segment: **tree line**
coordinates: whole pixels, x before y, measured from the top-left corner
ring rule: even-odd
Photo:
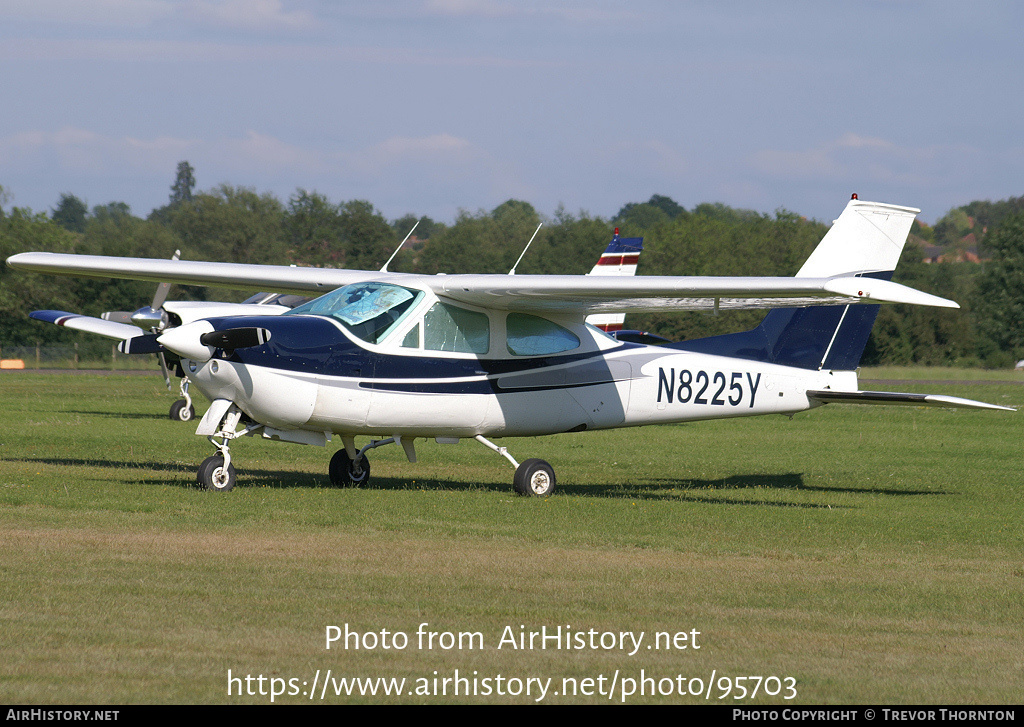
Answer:
[[[285,203],[273,195],[227,184],[196,193],[193,168],[185,161],[179,167],[167,204],[141,219],[120,201],[89,208],[79,197],[66,192],[47,213],[9,206],[0,187],[0,259],[22,251],[47,251],[134,257],[168,258],[178,249],[183,259],[379,270],[417,221],[415,234],[388,266],[391,271],[424,273],[508,273],[539,223],[545,223],[516,271],[522,274],[583,274],[588,272],[618,226],[623,236],[644,236],[640,275],[793,275],[829,228],[784,209],[769,215],[706,202],[688,210],[664,195],[624,205],[611,220],[559,208],[547,218],[526,201],[509,200],[488,211],[461,211],[450,224],[411,214],[390,221],[364,199],[334,202],[318,192],[298,189]],[[950,212],[932,228],[916,223],[893,280],[960,302],[960,311],[909,306],[883,306],[865,352],[864,364],[913,364],[1006,367],[1024,356],[1024,197],[1000,202],[975,202]],[[107,310],[133,310],[149,303],[155,291],[150,283],[28,274],[0,267],[0,348],[79,341],[82,346],[110,350],[107,342],[28,319],[31,309],[61,309],[96,316]],[[631,313],[626,324],[679,341],[756,326],[764,312],[736,311],[719,313]],[[983,251],[984,263],[923,263],[923,244],[965,244],[965,239]],[[176,286],[171,295],[175,299],[239,301],[239,291]]]

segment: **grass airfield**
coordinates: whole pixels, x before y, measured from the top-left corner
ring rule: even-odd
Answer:
[[[897,704],[1014,704],[1024,692],[1024,502],[1021,413],[831,405],[801,414],[500,441],[520,460],[540,456],[554,465],[559,489],[546,500],[515,497],[509,463],[473,441],[448,446],[417,440],[418,464],[409,464],[397,446],[371,451],[372,481],[368,489],[333,489],[325,471],[332,450],[244,438],[231,447],[239,482],[230,494],[197,490],[194,471],[213,447],[165,414],[172,400],[158,376],[3,373],[0,377],[0,703],[270,703],[271,684],[285,688],[276,703],[530,703],[538,700],[538,679],[550,681],[542,703]],[[890,369],[862,372],[862,379],[912,379],[874,388],[941,393],[1024,407],[1024,378],[1008,372]],[[515,648],[501,637],[560,627],[577,632],[645,634],[640,648]],[[336,680],[321,694],[328,669],[332,678],[406,678],[401,695],[335,694]],[[344,626],[365,636],[359,648],[325,647],[325,629]],[[648,648],[657,634],[691,634],[686,648]],[[481,635],[446,649],[443,634]],[[456,669],[471,693],[454,696]],[[419,645],[416,631],[434,632],[433,645]],[[915,384],[913,378],[957,381],[940,385]]]

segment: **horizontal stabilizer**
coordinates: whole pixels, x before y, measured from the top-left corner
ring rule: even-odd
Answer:
[[[808,398],[825,403],[842,403],[888,405],[925,406],[953,408],[962,408],[1015,411],[1013,408],[951,396],[909,393],[866,391],[847,392],[841,391],[822,390],[818,391],[806,391]]]
[[[63,311],[46,310],[34,311],[29,314],[31,318],[71,329],[80,330],[118,340],[125,340],[143,335],[143,331],[136,326]]]

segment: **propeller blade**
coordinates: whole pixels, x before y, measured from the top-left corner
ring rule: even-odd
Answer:
[[[165,353],[161,350],[158,354],[158,357],[165,382],[169,392],[173,392],[171,385],[169,370],[166,361]]]
[[[157,288],[153,301],[150,307],[155,311],[161,309],[166,300],[170,287],[170,283],[160,283]],[[180,250],[176,250],[171,259],[177,261],[180,256]]]
[[[223,349],[232,350],[257,346],[261,345],[270,340],[271,332],[266,328],[244,327],[210,332],[202,335],[199,340],[203,345]]]
[[[105,320],[128,324],[132,324],[132,312],[126,311],[109,311],[102,314],[101,319]]]

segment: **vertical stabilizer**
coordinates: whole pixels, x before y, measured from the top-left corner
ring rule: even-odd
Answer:
[[[671,344],[671,348],[741,358],[809,369],[854,370],[858,366],[878,312],[878,305],[858,305],[771,309],[757,328],[748,331]],[[854,196],[801,268],[796,277],[830,277],[840,275],[853,275],[890,280],[918,210],[907,207],[860,201]]]
[[[588,275],[595,276],[632,276],[636,273],[639,257],[643,247],[643,237],[620,238],[618,228],[616,228],[611,242],[602,254],[597,263]],[[609,314],[595,314],[587,317],[585,321],[607,332],[613,332],[622,330],[626,314],[611,313]]]
[[[842,274],[887,272],[891,275],[894,271],[916,215],[920,210],[911,208],[852,199],[798,272],[796,277],[829,277]]]

